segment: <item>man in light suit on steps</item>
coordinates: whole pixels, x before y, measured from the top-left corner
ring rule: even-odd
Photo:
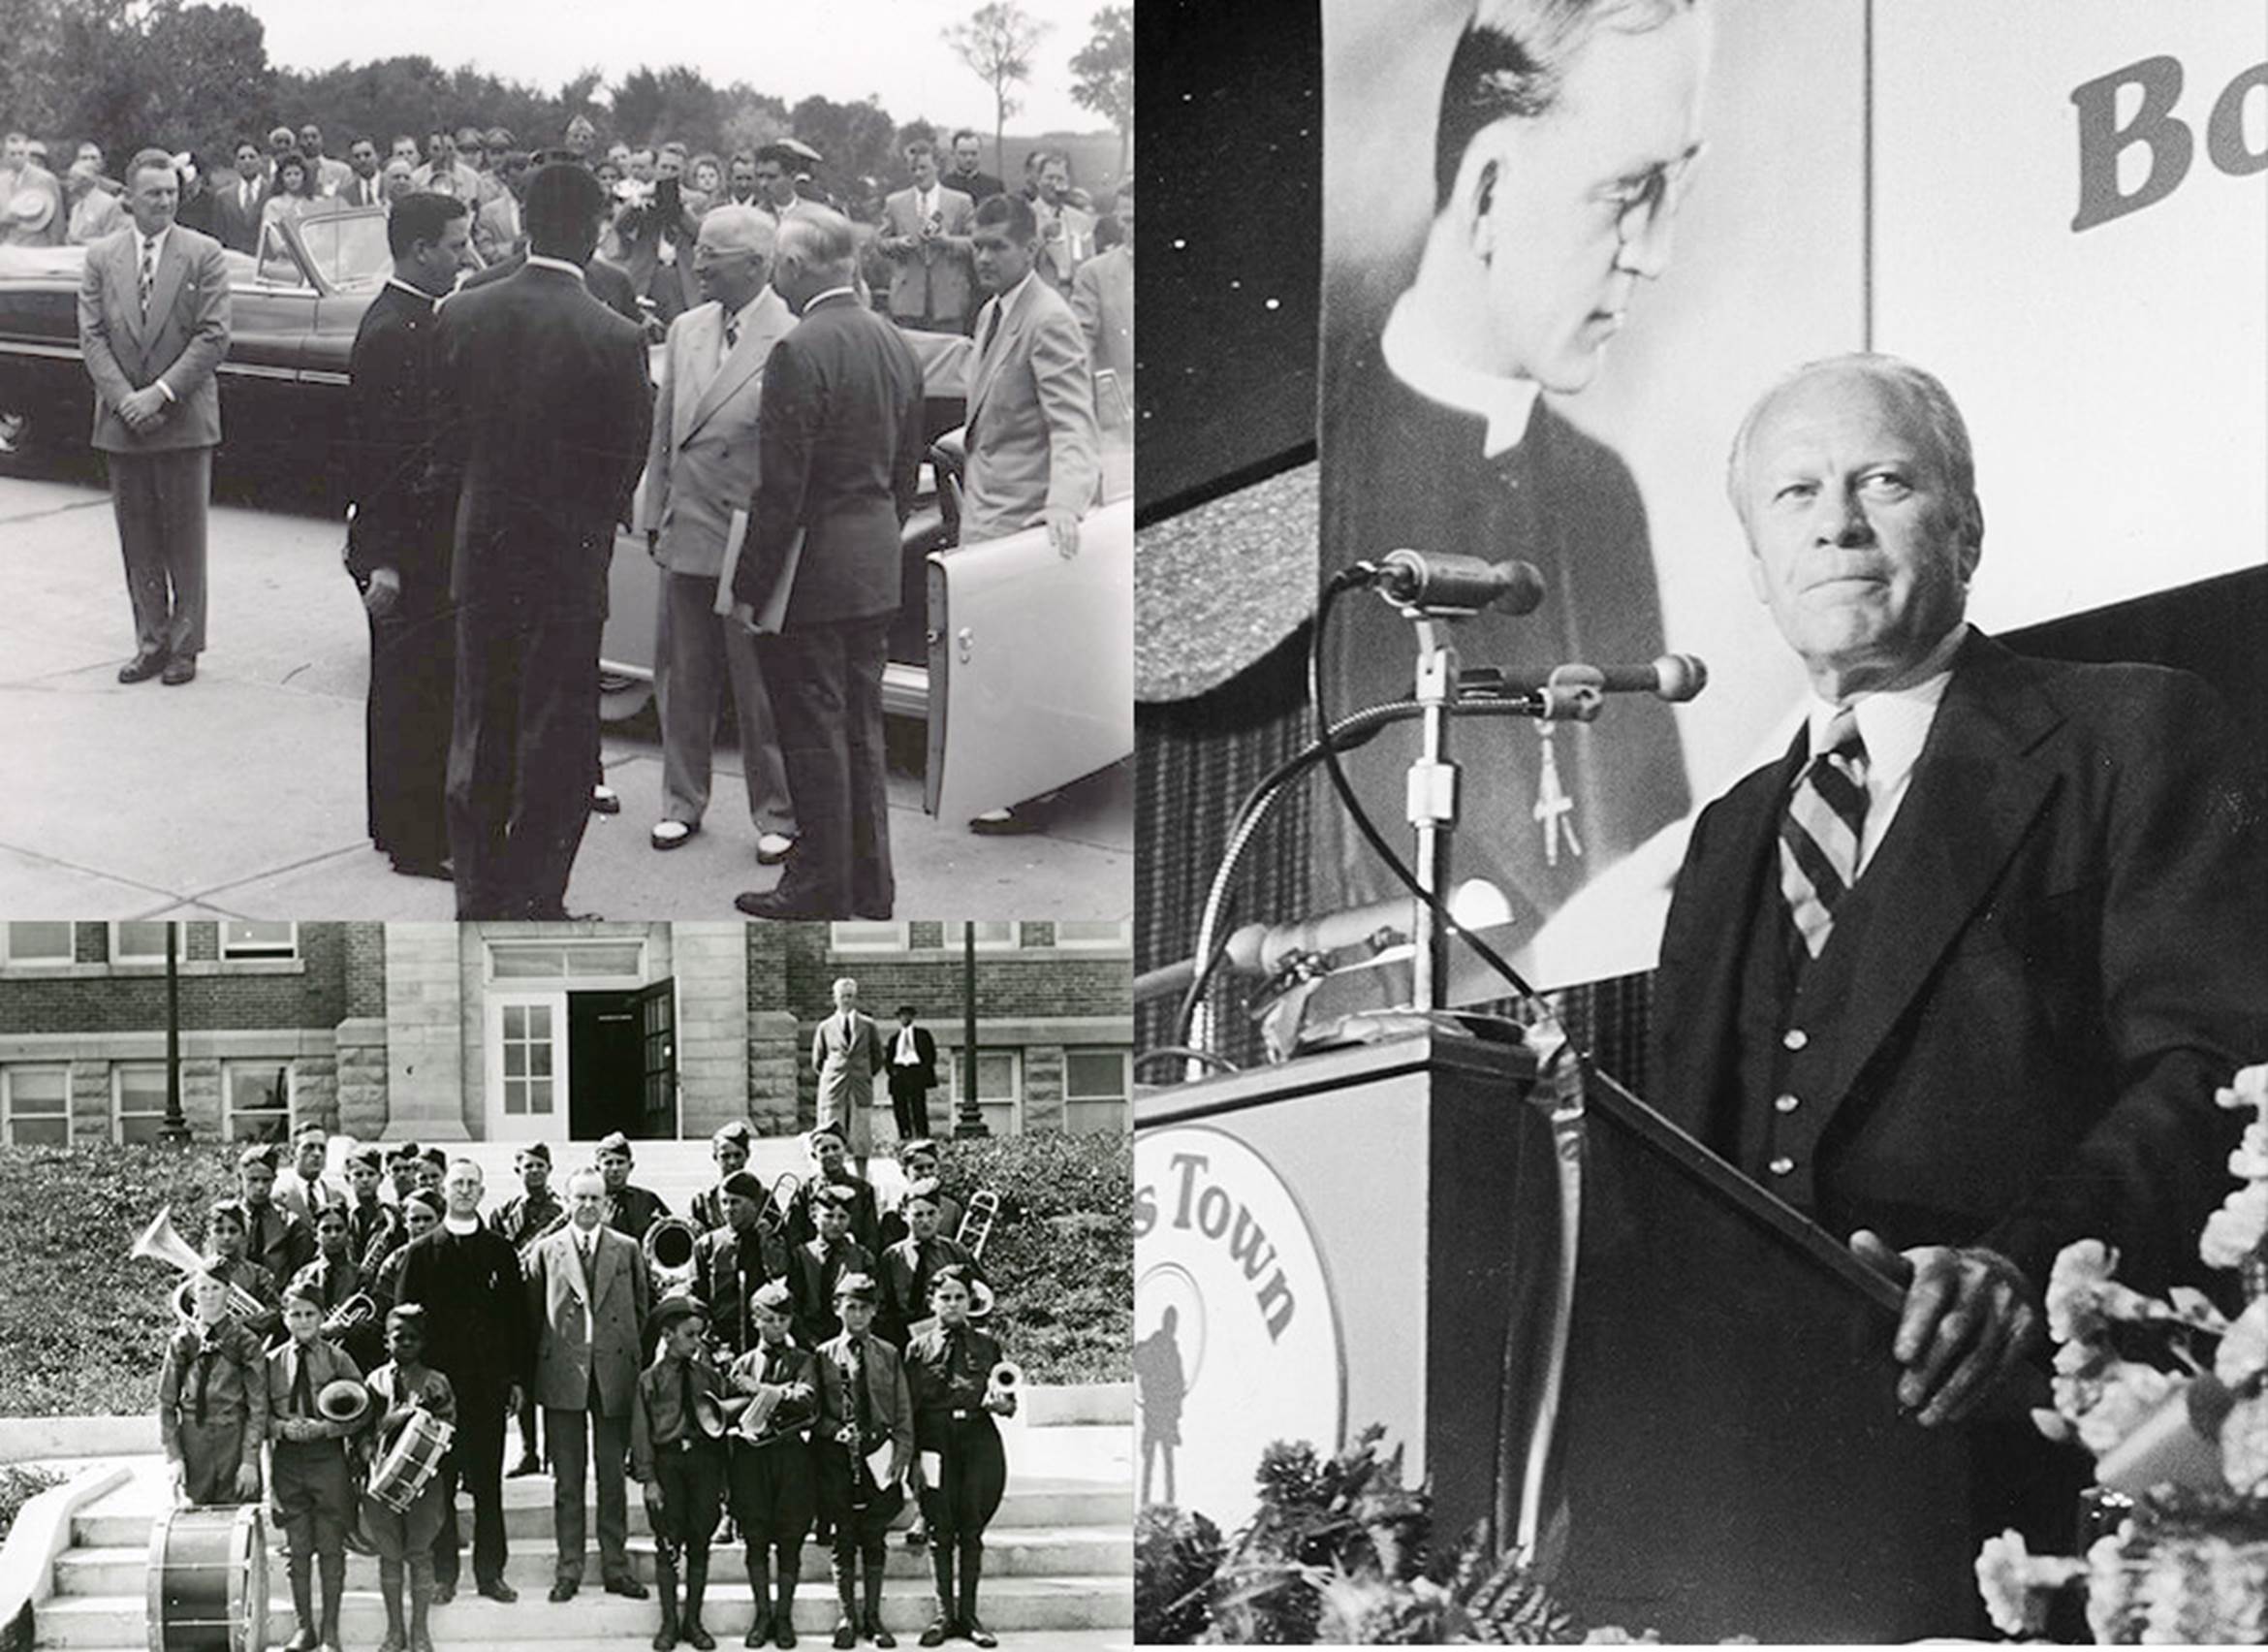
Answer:
[[[571,1600],[581,1585],[584,1564],[583,1475],[594,1447],[602,1575],[608,1592],[643,1600],[647,1590],[635,1579],[627,1552],[627,1507],[624,1462],[629,1446],[632,1397],[642,1361],[642,1331],[651,1301],[649,1277],[642,1247],[605,1223],[605,1180],[597,1168],[585,1168],[568,1178],[570,1223],[535,1243],[524,1261],[529,1317],[538,1327],[534,1396],[545,1409],[545,1434],[552,1458],[556,1570],[550,1599],[555,1603]]]
[[[750,206],[722,206],[704,217],[691,259],[707,302],[680,316],[670,327],[638,520],[662,576],[655,649],[655,679],[664,747],[664,817],[651,831],[655,850],[677,848],[700,830],[710,790],[712,744],[720,692],[729,682],[738,720],[742,766],[759,864],[777,864],[791,851],[797,824],[752,633],[716,613],[719,580],[734,513],[753,496],[758,477],[758,434],[765,361],[797,319],[769,282],[777,231],[766,215]]]

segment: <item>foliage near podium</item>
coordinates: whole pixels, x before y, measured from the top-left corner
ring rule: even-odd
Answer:
[[[119,1414],[152,1411],[164,1344],[173,1325],[169,1297],[179,1277],[169,1268],[129,1258],[130,1246],[160,1209],[170,1207],[182,1236],[197,1244],[208,1201],[235,1191],[235,1149],[199,1141],[184,1151],[111,1144],[0,1151],[0,1415]],[[1124,1137],[1047,1134],[949,1145],[947,1188],[961,1196],[990,1185],[1002,1202],[985,1257],[999,1299],[994,1321],[1009,1352],[1036,1384],[1128,1381],[1131,1323],[1130,1146]],[[490,1188],[491,1199],[514,1190]]]

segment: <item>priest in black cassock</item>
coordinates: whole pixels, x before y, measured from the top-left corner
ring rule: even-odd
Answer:
[[[403,1264],[397,1301],[423,1306],[427,1318],[426,1362],[448,1378],[457,1398],[457,1434],[444,1469],[446,1519],[433,1550],[438,1602],[453,1597],[459,1571],[459,1533],[454,1503],[459,1482],[469,1486],[474,1500],[473,1562],[478,1590],[485,1598],[509,1603],[518,1597],[504,1575],[507,1554],[502,1504],[502,1476],[506,1418],[516,1414],[528,1381],[532,1341],[518,1252],[479,1220],[484,1179],[476,1162],[458,1159],[450,1165],[442,1185],[447,1208],[442,1225],[413,1243]]]
[[[1600,7],[1557,32],[1528,31],[1512,12],[1469,21],[1446,70],[1433,162],[1434,214],[1413,275],[1378,330],[1335,335],[1323,399],[1323,575],[1402,548],[1535,563],[1547,594],[1534,615],[1485,614],[1457,626],[1462,664],[1529,670],[1571,661],[1636,664],[1664,651],[1659,597],[1644,501],[1625,462],[1548,401],[1588,388],[1641,282],[1662,273],[1681,187],[1699,146],[1699,95],[1706,53],[1707,9],[1672,6],[1641,17]],[[1685,811],[1689,796],[1678,734],[1667,705],[1634,695],[1620,699],[1595,727],[1558,727],[1547,748],[1532,723],[1497,718],[1460,721],[1452,750],[1465,778],[1454,874],[1496,882],[1528,936],[1591,875]],[[1325,663],[1330,715],[1412,696],[1413,626],[1372,595],[1356,594],[1336,608]],[[1325,908],[1365,904],[1401,889],[1333,807],[1317,810],[1316,903]],[[1345,760],[1361,798],[1387,840],[1407,854],[1405,782],[1420,725],[1396,724]]]
[[[362,596],[372,640],[366,740],[368,831],[373,843],[404,875],[449,877],[445,785],[453,705],[455,619],[449,596],[454,492],[435,483],[428,462],[437,418],[432,352],[435,305],[468,259],[467,207],[454,198],[419,191],[397,201],[387,225],[394,271],[362,318],[350,359],[351,474],[354,499],[345,562]]]

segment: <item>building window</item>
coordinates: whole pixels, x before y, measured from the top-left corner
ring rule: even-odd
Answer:
[[[1112,1049],[1072,1049],[1065,1052],[1064,1080],[1064,1128],[1077,1134],[1125,1129],[1126,1109],[1131,1094],[1131,1051]]]
[[[1076,920],[1057,920],[1055,926],[1055,944],[1059,949],[1112,951],[1131,951],[1131,923],[1122,921]]]
[[[67,966],[74,962],[73,925],[67,921],[8,922],[0,933],[0,960],[14,966]]]
[[[611,980],[631,985],[645,985],[645,942],[642,937],[620,938],[596,937],[520,940],[492,939],[488,942],[488,979],[492,982],[564,981],[571,978],[580,983]]]
[[[291,1119],[292,1066],[288,1061],[225,1063],[222,1069],[224,1141],[284,1142],[289,1140]]]
[[[977,951],[1015,950],[1019,944],[1019,927],[1014,921],[977,921],[974,926]],[[948,921],[943,926],[943,945],[950,952],[959,953],[964,945],[963,933],[969,926],[961,921]]]
[[[846,922],[830,924],[830,949],[836,953],[878,952],[909,949],[911,944],[908,936],[909,926],[891,922]]]
[[[13,1146],[45,1145],[69,1146],[71,1138],[69,1068],[63,1066],[13,1066],[0,1070],[0,1115],[4,1115],[6,1141]]]
[[[501,1044],[503,1106],[507,1116],[547,1118],[554,1113],[554,1059],[556,1043],[552,1005],[542,1003],[507,1003],[502,1005]]]
[[[160,1140],[166,1113],[166,1069],[162,1064],[116,1064],[112,1068],[115,1135],[121,1143],[152,1143]]]
[[[110,959],[112,964],[162,964],[166,958],[169,924],[161,921],[123,921],[110,924]],[[186,948],[180,950],[185,957]]]
[[[1018,1050],[979,1049],[977,1061],[977,1102],[988,1113],[987,1122],[995,1132],[1012,1132],[1021,1128],[1022,1052]],[[957,1105],[967,1085],[967,1064],[965,1052],[956,1050],[953,1057],[949,1100]]]
[[[289,922],[258,921],[229,921],[218,925],[220,956],[224,960],[258,959],[289,959],[297,956],[296,923]]]

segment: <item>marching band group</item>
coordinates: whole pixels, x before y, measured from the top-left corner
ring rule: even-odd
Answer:
[[[832,1644],[895,1646],[881,1614],[886,1538],[913,1488],[920,1512],[905,1541],[930,1552],[937,1599],[922,1646],[957,1636],[994,1646],[977,1612],[984,1532],[1004,1495],[1005,1458],[992,1417],[1015,1414],[1020,1374],[981,1324],[992,1305],[979,1257],[998,1201],[988,1190],[961,1205],[939,1190],[940,1149],[929,1139],[899,1145],[905,1191],[885,1212],[833,1123],[809,1132],[810,1173],[765,1186],[746,1169],[752,1130],[736,1120],[711,1138],[718,1176],[682,1221],[630,1179],[633,1150],[616,1132],[553,1193],[550,1147],[537,1142],[517,1153],[521,1191],[484,1215],[481,1167],[434,1148],[346,1143],[344,1191],[325,1177],[333,1143],[319,1125],[301,1127],[283,1174],[274,1143],[243,1150],[237,1194],[210,1204],[203,1255],[179,1238],[163,1212],[134,1250],[183,1269],[158,1395],[160,1434],[180,1507],[267,1502],[284,1537],[297,1626],[290,1652],[337,1651],[347,1548],[377,1555],[388,1628],[378,1652],[431,1652],[429,1609],[454,1598],[461,1554],[456,1493],[462,1484],[474,1502],[473,1566],[480,1594],[509,1603],[501,1487],[506,1418],[518,1415],[521,1454],[511,1475],[553,1474],[557,1570],[551,1600],[571,1600],[583,1580],[584,1466],[595,1470],[602,1577],[609,1593],[648,1599],[628,1558],[625,1473],[640,1486],[655,1543],[661,1617],[653,1647],[716,1645],[703,1619],[712,1538],[741,1541],[756,1614],[744,1644],[794,1646],[793,1601],[806,1536],[829,1544],[840,1610]]]

